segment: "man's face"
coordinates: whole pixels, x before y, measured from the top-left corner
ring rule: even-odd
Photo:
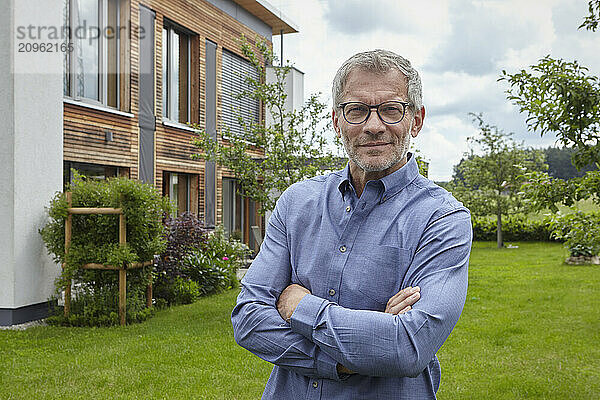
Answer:
[[[379,117],[374,108],[366,121],[356,125],[348,123],[344,118],[341,111],[334,108],[333,117],[333,124],[337,134],[341,138],[351,163],[366,172],[381,172],[386,171],[385,175],[393,172],[405,164],[410,142],[410,136],[416,137],[422,126],[424,112],[417,112],[414,116],[412,111],[407,108],[406,113],[402,121],[396,124],[386,124]],[[395,68],[384,74],[376,74],[358,69],[351,72],[347,79],[343,96],[343,102],[358,101],[370,105],[375,105],[388,101],[408,101],[406,76]]]

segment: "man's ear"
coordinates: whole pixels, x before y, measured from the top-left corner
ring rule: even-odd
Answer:
[[[413,118],[414,118],[412,129],[410,133],[413,138],[416,138],[418,135],[423,126],[425,115],[425,107],[423,106],[420,110],[416,111]]]
[[[332,119],[333,127],[335,131],[338,138],[342,137],[341,136],[341,131],[339,125],[339,117],[334,107],[332,110]]]

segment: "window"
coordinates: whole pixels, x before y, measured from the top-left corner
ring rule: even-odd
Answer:
[[[63,87],[65,96],[86,100],[116,108],[120,107],[119,90],[119,45],[121,32],[120,21],[120,0],[65,0],[63,11],[64,25],[69,28],[66,31],[73,49],[69,52],[65,52],[64,61],[65,70]]]
[[[242,239],[242,232],[243,224],[242,226],[243,212],[243,201],[241,196],[238,192],[238,186],[235,179],[224,178],[223,181],[223,225],[226,232],[230,235],[238,239]]]
[[[167,196],[176,207],[176,214],[178,215],[187,211],[193,211],[191,206],[192,200],[191,195],[192,191],[192,175],[179,173],[165,172],[163,174],[163,195]]]
[[[257,211],[257,203],[239,194],[239,185],[236,179],[228,178],[223,178],[223,212],[222,214],[224,230],[231,236],[246,243],[252,250],[258,250],[251,227],[254,226],[261,226],[261,218]]]
[[[246,96],[240,99],[236,97],[244,90],[252,90],[245,81],[246,75],[256,80],[259,80],[259,74],[249,61],[242,58],[231,52],[224,49],[222,57],[222,103],[223,107],[222,112],[222,129],[228,128],[232,135],[242,135],[244,132],[243,127],[238,120],[238,116],[241,116],[247,124],[258,122],[260,117],[260,104],[258,100]]]
[[[104,180],[113,177],[122,176],[129,177],[129,168],[114,166],[84,163],[64,161],[63,166],[63,188],[66,189],[67,185],[73,181],[73,170],[75,170],[87,179],[98,180]]]
[[[162,42],[162,66],[163,76],[162,83],[163,115],[164,117],[177,122],[190,122],[190,109],[191,103],[190,99],[191,77],[190,71],[191,69],[191,36],[182,29],[169,22],[165,21],[163,29]]]

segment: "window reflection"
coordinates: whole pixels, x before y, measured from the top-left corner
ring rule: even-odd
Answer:
[[[99,67],[100,63],[99,52],[99,42],[97,29],[99,29],[99,4],[98,0],[79,0],[75,2],[77,6],[76,14],[77,20],[76,28],[82,33],[74,36],[77,50],[76,61],[76,76],[77,96],[96,100],[100,102],[99,91]]]

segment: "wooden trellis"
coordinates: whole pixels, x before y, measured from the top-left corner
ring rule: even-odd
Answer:
[[[112,214],[119,215],[119,243],[122,245],[126,244],[126,223],[124,214],[121,208],[72,208],[72,193],[67,191],[66,196],[68,204],[68,214],[65,226],[65,256],[71,243],[72,231],[72,215],[77,214],[81,215],[102,214]],[[126,269],[122,266],[117,266],[92,263],[85,264],[81,268],[86,269],[109,270],[115,270],[119,272],[119,309],[120,325],[126,325],[126,274],[128,269],[134,269],[152,265],[153,261],[147,261],[145,262],[128,264]],[[71,280],[69,280],[64,293],[64,314],[67,318],[70,314],[71,292]],[[152,307],[152,276],[150,272],[149,283],[147,289],[147,307]]]

